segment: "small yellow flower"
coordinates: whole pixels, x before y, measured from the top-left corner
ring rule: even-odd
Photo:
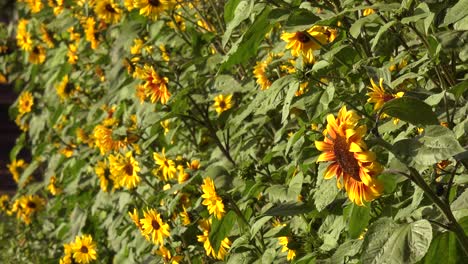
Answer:
[[[63,190],[58,187],[57,188],[56,181],[56,177],[54,176],[52,176],[49,181],[47,188],[51,194],[55,196],[61,193],[62,191]]]
[[[207,206],[208,210],[210,214],[215,216],[217,219],[221,219],[224,215],[225,214],[225,210],[223,201],[220,196],[217,195],[213,180],[208,177],[204,179],[204,182],[202,186],[203,195],[201,197],[204,199],[202,203],[203,205]]]
[[[214,107],[216,112],[219,114],[232,108],[231,99],[232,101],[232,94],[230,95],[225,96],[221,94],[214,98],[215,103],[214,101],[213,107]]]
[[[163,222],[159,213],[153,209],[151,209],[144,212],[144,218],[140,219],[140,223],[142,227],[141,230],[142,234],[150,241],[157,245],[164,245],[164,238],[170,236],[170,229],[168,224]]]
[[[158,169],[162,171],[162,175],[164,180],[167,181],[171,179],[175,178],[176,172],[177,172],[175,164],[175,162],[165,157],[165,150],[163,149],[161,154],[155,153],[153,153],[153,157],[159,167]]]
[[[74,260],[78,263],[87,264],[97,259],[97,256],[96,245],[93,241],[91,235],[84,235],[80,236],[76,236],[75,241],[71,246],[73,252],[73,256]]]
[[[203,220],[199,223],[203,233],[202,235],[197,235],[197,241],[202,242],[207,256],[211,256],[216,259],[220,260],[224,259],[231,245],[231,241],[227,237],[222,240],[219,249],[216,253],[212,246],[209,239],[209,234],[211,227],[211,219],[208,220]]]
[[[120,8],[118,4],[113,0],[98,0],[100,1],[96,1],[94,8],[98,18],[104,21],[104,22],[114,24],[119,22],[121,18],[122,13]]]
[[[28,61],[34,64],[41,64],[45,61],[46,57],[46,51],[44,47],[40,45],[37,45],[30,51]]]
[[[368,16],[375,13],[375,10],[371,8],[366,8],[368,9],[364,9],[363,12],[363,16]]]
[[[136,187],[140,183],[141,179],[138,174],[140,170],[139,163],[134,159],[132,151],[128,151],[123,157],[121,154],[113,155],[109,155],[109,162],[110,172],[113,178],[118,182],[120,186],[124,186],[128,189],[132,189]]]
[[[34,98],[31,92],[27,91],[25,91],[19,96],[18,109],[19,115],[21,116],[32,111],[32,107],[34,104]]]

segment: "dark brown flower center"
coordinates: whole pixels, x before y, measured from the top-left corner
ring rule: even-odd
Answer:
[[[74,89],[74,85],[70,83],[67,83],[64,90],[65,95],[67,95],[71,94],[71,93]]]
[[[88,253],[88,248],[86,246],[82,246],[80,250],[81,252],[82,253],[86,253],[84,254]]]
[[[309,42],[310,40],[309,36],[305,33],[303,32],[297,32],[296,35],[297,38],[300,42],[305,43]]]
[[[133,175],[133,168],[132,164],[128,163],[130,164],[126,164],[124,168],[125,173],[130,176]]]
[[[109,12],[114,13],[118,13],[116,11],[111,4],[107,4],[105,7],[105,9]]]
[[[161,4],[159,0],[150,0],[148,1],[150,5],[157,7],[159,7]]]
[[[226,102],[224,101],[220,101],[219,103],[219,107],[222,109],[226,108]]]
[[[164,165],[165,167],[169,167],[170,165],[167,159],[165,160],[164,161]]]
[[[27,204],[27,207],[30,208],[35,209],[37,207],[36,203],[35,203],[31,201],[30,200]]]
[[[36,45],[33,49],[33,53],[38,54],[40,53],[39,49]]]
[[[342,136],[338,136],[334,141],[334,145],[333,150],[337,161],[344,173],[349,175],[358,182],[362,182],[359,175],[360,167],[357,160],[355,158],[353,153],[349,151],[349,146],[347,142],[346,143],[346,138],[340,137]]]
[[[384,94],[383,97],[384,102],[387,102],[395,98],[394,97],[394,96],[390,94]]]
[[[159,221],[153,220],[152,220],[151,224],[153,228],[153,229],[158,230],[160,227],[159,223],[157,222]]]

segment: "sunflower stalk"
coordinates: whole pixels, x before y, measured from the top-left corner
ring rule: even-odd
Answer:
[[[457,238],[466,256],[468,256],[468,238],[465,233],[463,229],[457,221],[452,212],[449,204],[439,198],[435,192],[430,188],[422,177],[416,169],[409,166],[410,174],[402,173],[401,174],[407,177],[417,185],[423,190],[425,195],[429,197],[443,213],[446,217],[449,222],[447,226],[449,230],[453,232]]]

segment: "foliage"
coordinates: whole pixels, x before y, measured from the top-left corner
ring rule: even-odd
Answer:
[[[23,132],[10,154],[9,168],[19,187],[15,196],[0,198],[0,258],[8,263],[94,262],[103,263],[286,263],[460,263],[468,258],[467,124],[468,48],[465,42],[468,28],[466,1],[365,1],[233,0],[163,1],[125,0],[35,1],[17,1],[18,21],[0,26],[0,83],[7,83],[20,94],[9,113]]]

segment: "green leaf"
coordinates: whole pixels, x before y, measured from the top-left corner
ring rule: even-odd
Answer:
[[[273,207],[267,210],[264,214],[266,216],[291,216],[300,214],[307,213],[314,210],[315,208],[311,204],[307,204],[300,202],[290,202],[282,204]]]
[[[304,178],[302,171],[293,176],[290,182],[289,183],[287,194],[290,199],[292,199],[297,200],[297,199],[301,192]]]
[[[316,23],[315,22],[320,20],[320,18],[315,15],[315,14],[308,10],[304,9],[301,8],[294,12],[293,12],[289,18],[286,23],[286,26],[290,27],[301,26],[305,25],[306,26],[302,30],[304,30],[310,28],[312,24]],[[300,30],[302,29],[297,28],[294,29],[296,30]]]
[[[445,26],[453,23],[468,16],[468,0],[459,0],[453,7],[449,8],[444,19],[444,24],[441,26]]]
[[[299,82],[295,80],[296,81],[294,81],[290,83],[288,91],[284,100],[284,102],[282,112],[282,116],[281,123],[284,124],[287,119],[288,118],[291,104],[296,92],[299,87]]]
[[[352,37],[357,38],[361,32],[362,31],[361,28],[366,24],[372,22],[378,18],[379,17],[375,14],[371,14],[371,15],[363,17],[355,21],[351,27],[349,31]]]
[[[251,235],[251,239],[255,236],[257,232],[261,230],[261,228],[273,217],[269,216],[266,216],[259,218],[251,227],[250,231]]]
[[[255,21],[246,32],[233,46],[226,55],[221,66],[221,70],[225,70],[231,68],[233,65],[245,62],[247,60],[253,56],[257,54],[257,51],[260,44],[264,39],[265,34],[270,31],[273,26],[268,19],[268,16],[271,10],[269,7],[266,7],[258,16]]]
[[[372,41],[371,51],[375,51],[375,48],[379,42],[380,39],[383,34],[392,26],[397,22],[395,21],[391,21],[387,23],[379,28],[379,30]]]
[[[228,23],[234,18],[236,9],[238,5],[242,0],[228,0],[224,7],[224,19],[227,25],[227,23]]]
[[[438,124],[438,120],[436,114],[432,111],[431,107],[422,101],[413,97],[405,96],[406,97],[396,98],[385,103],[381,111],[389,115],[390,116],[395,117],[415,125],[433,125]]]
[[[383,218],[378,222],[370,227],[364,243],[363,254],[361,260],[363,264],[373,263],[415,263],[422,259],[429,248],[432,238],[432,228],[430,223],[426,220],[421,220],[408,224],[404,224],[399,226],[387,218]]]
[[[209,240],[215,252],[218,252],[222,241],[229,235],[229,233],[233,227],[237,217],[236,213],[233,211],[229,211],[226,215],[219,220],[215,217],[212,217],[212,222],[211,229],[209,235]]]
[[[363,242],[362,240],[348,240],[339,246],[337,250],[335,252],[330,259],[330,263],[346,263],[347,256],[348,257],[352,257],[358,254],[362,246]]]
[[[457,100],[468,90],[468,80],[465,80],[450,88],[449,92],[453,94]]]
[[[40,163],[38,160],[34,160],[34,161],[30,163],[22,173],[18,182],[18,186],[24,186],[24,184],[27,180],[35,171],[38,167],[39,167]]]
[[[249,18],[252,11],[254,2],[252,1],[248,1],[244,0],[244,1],[239,2],[235,9],[234,14],[234,18],[227,23],[226,31],[225,32],[222,38],[222,44],[223,48],[224,48],[229,40],[234,29],[240,25],[243,21]],[[225,5],[227,6],[229,3]]]
[[[352,202],[349,218],[349,227],[348,232],[350,237],[354,239],[359,237],[360,235],[364,230],[367,226],[371,217],[370,214],[370,207],[368,206],[359,206],[353,203]]]
[[[467,263],[468,259],[466,256],[464,258],[464,253],[454,233],[452,232],[445,232],[440,234],[433,240],[423,261],[424,264],[440,264],[438,263],[450,264]]]
[[[323,180],[319,183],[316,191],[313,196],[314,198],[314,203],[318,211],[322,211],[325,207],[332,203],[339,192],[339,190],[336,185],[336,179],[333,178],[329,180]],[[323,173],[319,173],[317,177],[323,177]]]

